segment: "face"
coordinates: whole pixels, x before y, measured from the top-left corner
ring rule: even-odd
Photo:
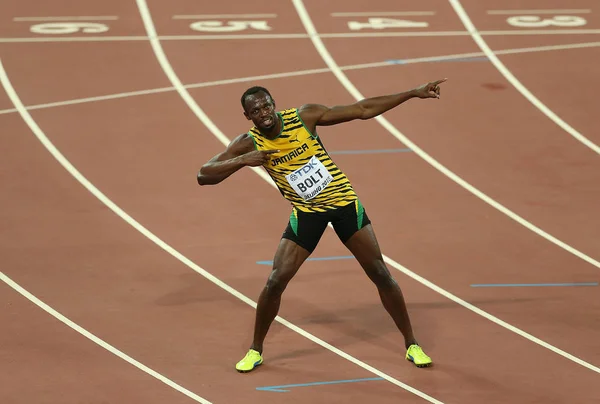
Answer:
[[[268,131],[277,126],[277,117],[275,107],[275,103],[269,95],[261,91],[246,97],[244,114],[248,120],[251,120],[258,129],[264,131]]]

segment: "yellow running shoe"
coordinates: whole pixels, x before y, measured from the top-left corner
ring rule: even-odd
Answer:
[[[256,350],[250,349],[243,359],[236,364],[236,369],[238,372],[245,373],[251,371],[263,363],[263,359],[260,353]]]
[[[420,346],[414,344],[409,346],[406,355],[407,360],[414,363],[418,367],[428,367],[432,365],[432,361],[430,357],[425,354]]]

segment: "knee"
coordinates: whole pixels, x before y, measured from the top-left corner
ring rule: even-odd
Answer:
[[[395,287],[397,284],[395,280],[391,275],[385,264],[382,260],[377,260],[370,264],[368,272],[370,278],[378,288],[388,288]]]
[[[278,270],[274,269],[271,273],[269,277],[265,286],[265,289],[268,294],[275,297],[280,296],[284,291],[287,285],[289,280]]]

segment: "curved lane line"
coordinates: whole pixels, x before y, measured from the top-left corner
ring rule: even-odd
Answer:
[[[493,322],[541,346],[595,372],[600,373],[600,368],[595,366],[536,337],[508,323],[463,300],[408,269],[390,258],[384,255],[385,262],[407,275],[451,300]],[[311,38],[316,49],[332,72],[344,87],[358,100],[365,98],[345,75],[330,54],[320,38],[304,5],[302,0],[292,0],[298,14]],[[381,116],[376,118],[390,133],[406,144],[415,152],[439,170],[493,206],[498,206],[510,216],[533,227],[537,233],[541,231],[515,214],[476,189],[432,158],[398,131],[394,126]],[[600,264],[588,257],[594,265],[600,268]]]
[[[585,137],[562,119],[542,102],[516,78],[508,68],[502,63],[477,30],[459,0],[448,0],[459,18],[471,36],[474,41],[485,54],[500,73],[532,104],[563,130],[592,150],[600,155],[600,147]]]
[[[0,60],[0,81],[10,99],[27,125],[39,140],[67,171],[72,175],[95,196],[118,215],[141,232],[149,232],[131,218],[96,188],[80,173],[70,163],[55,147],[49,140],[25,108],[13,87]],[[16,291],[36,305],[66,325],[103,348],[179,392],[202,404],[211,404],[211,402],[186,389],[159,373],[153,370],[104,341],[69,319],[39,299],[15,282],[2,272],[0,272],[0,279]]]

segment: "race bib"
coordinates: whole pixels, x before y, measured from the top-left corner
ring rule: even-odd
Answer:
[[[309,200],[315,197],[324,190],[329,183],[334,179],[327,169],[317,157],[313,156],[305,165],[286,176],[286,180],[299,196],[305,200]]]

